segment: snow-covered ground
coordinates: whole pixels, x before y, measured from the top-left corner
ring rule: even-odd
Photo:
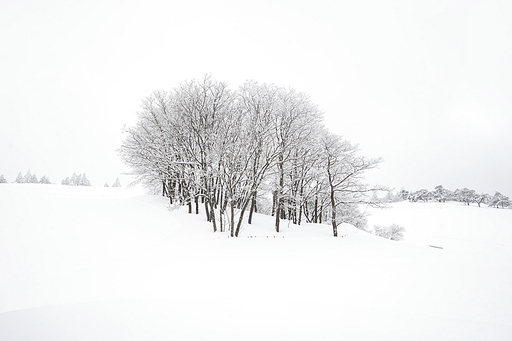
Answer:
[[[226,234],[213,234],[203,215],[189,215],[183,210],[169,211],[165,198],[146,195],[134,189],[77,187],[52,185],[2,184],[0,188],[0,340],[429,340],[509,340],[512,336],[512,210],[502,210],[451,203],[399,203],[386,210],[373,210],[369,226],[396,223],[407,228],[404,242],[391,242],[345,225],[340,226],[340,238],[333,238],[328,225],[294,226],[285,222],[281,234],[273,233],[272,218],[256,215],[254,225],[245,225],[240,238],[227,238]]]

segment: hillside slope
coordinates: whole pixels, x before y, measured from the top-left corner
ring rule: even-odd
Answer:
[[[413,203],[401,202],[390,205],[384,209],[370,209],[369,225],[370,229],[375,225],[383,225],[398,224],[407,228],[404,236],[405,242],[421,245],[436,245],[448,250],[475,252],[482,252],[492,254],[503,253],[508,254],[512,253],[512,210],[491,208],[484,205],[478,207],[475,203],[469,206],[456,202],[447,202],[443,203],[433,202],[426,203],[420,202]]]
[[[293,340],[343,339],[358,340],[507,340],[512,332],[512,254],[506,246],[512,243],[506,232],[494,232],[504,246],[476,250],[464,246],[439,249],[428,247],[432,240],[422,240],[420,221],[409,220],[405,242],[390,242],[343,224],[341,229],[342,238],[333,238],[328,225],[285,226],[279,235],[272,231],[272,218],[257,215],[254,226],[245,225],[240,239],[227,238],[227,234],[214,234],[202,215],[189,215],[183,210],[169,211],[164,198],[126,189],[7,184],[0,187],[0,339],[5,340]],[[481,225],[468,228],[467,224],[481,222],[477,218],[446,224],[446,214],[436,223],[434,214],[426,214],[431,217],[429,227],[445,224],[443,232],[456,234],[465,228],[472,241],[484,240],[477,232]],[[406,207],[396,207],[374,221],[403,223],[401,216],[419,216]],[[502,215],[487,227],[487,236],[494,226],[512,222],[510,215]]]

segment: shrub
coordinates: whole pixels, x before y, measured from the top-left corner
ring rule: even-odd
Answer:
[[[401,226],[396,224],[392,224],[392,225],[386,227],[384,226],[375,225],[374,228],[374,234],[381,237],[392,240],[397,241],[403,240],[403,233],[406,231],[404,227]]]

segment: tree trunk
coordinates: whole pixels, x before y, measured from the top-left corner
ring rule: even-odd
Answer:
[[[251,205],[249,213],[248,222],[248,224],[252,224],[253,211],[254,212],[256,212],[256,200],[257,192],[255,191],[252,196],[251,199]]]
[[[244,213],[250,201],[251,202],[253,201],[251,200],[245,200],[245,202],[242,207],[241,210],[235,233],[235,236],[238,237],[241,227],[243,220]]]
[[[334,237],[337,237],[338,233],[337,234],[336,213],[336,212],[335,189],[333,183],[333,179],[331,175],[330,168],[330,163],[328,163],[327,170],[330,189],[331,213],[331,221],[333,229],[333,233]]]
[[[304,185],[304,181],[303,178],[300,182],[300,196],[298,202],[298,216],[297,221],[298,219],[298,225],[302,224],[301,223],[302,214],[303,208],[303,201]]]
[[[231,216],[230,223],[230,233],[231,237],[234,237],[235,235],[234,222],[234,218],[235,212],[234,214],[235,208],[235,202],[234,202],[231,197],[230,204],[230,212]]]
[[[338,233],[337,233],[336,214],[336,205],[335,201],[334,190],[331,190],[331,210],[332,208],[331,216],[331,220],[333,229],[333,233],[334,237],[337,237]]]
[[[209,201],[210,203],[210,214],[211,220],[213,227],[214,232],[217,232],[217,229],[215,215],[215,211],[214,209],[215,203],[210,200],[206,200],[207,202]]]
[[[205,201],[205,212],[207,221],[210,222],[211,220],[210,212],[209,211],[208,203],[209,202]]]
[[[280,216],[279,218],[280,211],[279,204],[277,204],[277,207],[275,217],[276,218],[275,221],[275,228],[276,232],[281,232],[279,231],[280,223]]]
[[[279,199],[278,202],[280,213],[280,219],[284,220],[287,219],[286,213],[285,204],[286,203],[284,199]]]
[[[318,223],[318,196],[316,196],[315,199],[314,213],[313,220],[314,223]]]
[[[312,221],[312,219],[311,219],[309,210],[308,205],[308,201],[305,201],[304,204],[303,208],[304,214],[306,218],[306,222],[309,223],[313,222]]]
[[[272,196],[273,194],[273,200],[272,211],[271,216],[274,216],[276,212],[277,208],[277,191],[273,191]]]
[[[283,191],[284,179],[283,161],[283,157],[284,156],[280,155],[278,165],[280,173],[279,186],[277,190],[276,199],[276,217],[275,226],[276,232],[281,232],[279,231],[280,219],[280,214],[285,211],[282,206],[283,206],[282,191]]]
[[[221,208],[220,213],[219,222],[219,226],[220,232],[224,232],[223,217],[223,212]]]
[[[298,225],[301,225],[302,217],[303,210],[303,206],[302,201],[299,205],[298,220]]]

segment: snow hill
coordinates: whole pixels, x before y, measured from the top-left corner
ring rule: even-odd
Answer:
[[[169,211],[166,198],[147,195],[133,189],[21,184],[1,184],[0,189],[0,340],[366,340],[511,340],[512,329],[512,210],[502,210],[451,203],[399,203],[386,210],[373,210],[369,226],[396,223],[407,228],[404,242],[389,241],[345,225],[340,227],[340,238],[333,238],[328,225],[295,226],[285,223],[281,234],[273,233],[272,218],[257,215],[253,226],[245,225],[240,238],[227,238],[227,234],[214,234],[202,215],[189,215],[183,210]]]

